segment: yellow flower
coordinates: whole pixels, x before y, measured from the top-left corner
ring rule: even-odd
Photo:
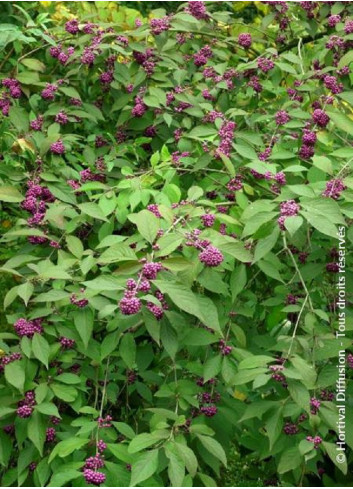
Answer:
[[[242,392],[238,390],[234,390],[233,395],[234,398],[240,400],[240,401],[244,401],[245,400],[247,396]]]
[[[17,154],[25,151],[28,150],[34,153],[35,149],[32,143],[23,138],[20,138],[15,141],[14,142],[11,149]]]
[[[2,224],[2,227],[6,229],[12,227],[12,225],[11,221],[7,220],[3,220],[5,221],[2,221],[1,226]]]

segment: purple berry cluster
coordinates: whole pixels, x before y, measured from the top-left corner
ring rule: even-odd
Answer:
[[[280,216],[278,219],[278,223],[281,230],[285,230],[284,223],[287,217],[293,216],[297,215],[300,209],[300,206],[293,200],[287,200],[289,201],[282,202],[280,205]]]
[[[327,126],[330,120],[330,118],[324,110],[320,109],[315,109],[312,114],[312,118],[313,122],[319,126],[319,127],[324,128]]]
[[[199,67],[202,66],[206,65],[209,59],[213,57],[213,52],[209,45],[205,45],[196,53],[195,53],[193,57],[195,66]]]
[[[135,117],[139,118],[143,116],[147,110],[147,106],[144,104],[143,99],[139,96],[138,95],[135,99],[135,104],[132,110],[131,114]]]
[[[72,349],[75,345],[75,340],[70,339],[66,337],[60,337],[59,341],[61,345],[61,348],[64,350]]]
[[[335,398],[335,394],[333,392],[326,390],[328,389],[324,389],[320,392],[320,396],[321,400],[326,401],[330,401],[330,402],[334,400]]]
[[[332,179],[326,183],[326,187],[323,193],[321,194],[325,197],[328,197],[333,199],[336,200],[340,197],[342,192],[346,189],[346,186],[341,179]]]
[[[22,202],[21,205],[22,208],[32,214],[32,217],[28,219],[28,223],[30,227],[42,226],[44,220],[47,207],[47,204],[52,202],[56,199],[54,197],[47,187],[44,187],[39,184],[39,177],[36,178],[27,182],[28,189],[26,193],[25,198]],[[46,241],[46,238],[43,239]]]
[[[123,315],[132,315],[138,313],[141,309],[142,305],[141,300],[136,296],[140,292],[148,292],[151,287],[150,280],[155,280],[159,271],[161,271],[163,267],[160,262],[148,262],[144,263],[137,282],[133,278],[127,280],[123,298],[120,300],[119,305],[120,310]],[[167,304],[165,303],[163,295],[157,290],[156,295],[157,299],[162,303],[162,308],[151,302],[147,303],[148,309],[154,314],[157,319],[161,319],[163,313],[163,309],[167,309]]]
[[[204,227],[212,227],[214,224],[216,215],[209,213],[207,213],[203,215],[202,214],[200,218]]]
[[[260,70],[265,73],[269,72],[275,66],[273,61],[267,58],[261,57],[260,56],[257,60],[257,65]]]
[[[60,138],[59,140],[55,142],[50,145],[50,150],[53,154],[57,155],[61,155],[65,154],[66,150],[65,146],[62,140]]]
[[[127,370],[126,374],[126,378],[127,384],[131,385],[135,383],[137,379],[137,375],[135,371],[133,370]]]
[[[326,271],[330,273],[338,273],[339,271],[339,264],[336,262],[331,262],[326,264]]]
[[[148,302],[147,301],[146,306],[155,317],[158,321],[162,319],[164,314],[164,310],[168,310],[169,306],[165,300],[164,296],[161,292],[157,290],[155,293],[155,297],[160,301],[161,306],[157,305],[152,302]]]
[[[275,115],[275,120],[277,125],[283,125],[290,121],[291,119],[290,115],[284,110],[279,110]]]
[[[104,473],[90,469],[86,468],[83,471],[83,473],[84,477],[87,484],[93,484],[97,486],[105,482],[106,478],[106,476]]]
[[[89,303],[88,299],[82,298],[81,299],[77,298],[77,295],[73,293],[72,295],[71,293],[70,300],[71,304],[72,304],[80,308],[82,308],[86,307]],[[83,291],[85,290],[81,290],[81,293],[85,292]]]
[[[66,49],[66,53],[65,51],[62,46],[63,45],[59,45],[57,46],[52,46],[49,50],[49,52],[50,56],[58,60],[60,64],[65,65],[66,65],[70,58],[74,53],[74,46],[70,46]]]
[[[33,412],[33,408],[36,404],[35,395],[34,391],[27,391],[25,394],[25,398],[22,400],[18,402],[17,415],[21,418],[29,418],[32,414]]]
[[[299,432],[299,428],[298,427],[295,423],[289,422],[287,422],[284,426],[283,428],[283,432],[287,435],[295,435]]]
[[[319,436],[311,437],[313,436],[308,436],[307,435],[306,440],[314,444],[314,449],[318,449],[322,442],[323,441],[321,437]]]
[[[232,346],[227,345],[225,341],[222,338],[219,342],[219,349],[222,356],[227,356],[231,354],[233,348],[232,347]]]
[[[187,6],[185,9],[185,11],[194,17],[199,20],[206,20],[210,17],[209,16],[206,9],[205,3],[206,2],[193,0],[188,2]]]
[[[97,420],[99,428],[108,428],[112,426],[112,422],[113,420],[112,416],[108,415],[105,418],[101,417],[100,416]]]
[[[220,137],[220,143],[216,151],[216,158],[221,158],[221,154],[225,155],[225,156],[229,157],[231,152],[234,135],[234,132],[236,128],[236,123],[229,121],[225,121],[222,125],[218,133]]]
[[[51,443],[55,441],[56,437],[56,432],[55,428],[51,427],[50,427],[46,429],[46,441],[47,443]]]
[[[19,99],[22,94],[21,88],[19,83],[16,79],[12,78],[6,78],[2,80],[2,86],[7,89],[1,94],[0,101],[0,108],[4,116],[8,116],[11,105],[11,99]]]
[[[271,376],[271,378],[277,382],[281,383],[283,387],[286,387],[287,385],[286,379],[282,372],[283,372],[284,368],[284,366],[282,365],[271,365],[270,364],[269,369],[272,373]]]
[[[162,216],[160,212],[159,208],[157,204],[150,204],[147,206],[147,210],[148,210],[154,214],[157,218],[162,218]]]
[[[40,115],[37,118],[33,119],[30,123],[30,128],[35,131],[41,131],[44,121],[44,117]]]
[[[40,334],[43,332],[42,321],[44,321],[40,318],[29,321],[23,318],[19,318],[14,324],[14,328],[16,333],[21,337],[26,337],[31,338],[36,333]]]
[[[169,30],[170,26],[170,16],[163,16],[165,17],[151,19],[150,24],[152,34],[156,36],[160,35],[163,32]]]
[[[211,245],[208,245],[199,255],[199,259],[201,263],[208,267],[217,267],[223,262],[224,258],[223,254],[221,253],[219,249]]]
[[[57,84],[53,84],[47,83],[45,87],[42,91],[41,93],[41,97],[45,100],[53,101],[55,97],[55,95],[58,89],[58,85]]]
[[[311,413],[315,415],[316,414],[318,413],[321,403],[318,399],[313,397],[313,398],[310,399],[310,404],[311,410],[310,408]]]
[[[22,356],[20,353],[12,353],[8,355],[6,355],[0,358],[0,373],[4,371],[4,367],[9,364],[15,361],[20,360],[21,360]]]
[[[252,37],[250,33],[240,33],[238,37],[238,44],[242,47],[247,49],[251,47],[252,41]]]
[[[337,24],[341,22],[341,16],[338,14],[333,14],[335,15],[330,15],[330,17],[328,19],[328,26],[332,28],[334,28]]]

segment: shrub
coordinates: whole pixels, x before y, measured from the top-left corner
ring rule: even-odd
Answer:
[[[338,303],[337,277],[348,286],[352,281],[350,256],[343,275],[343,241],[352,242],[352,177],[353,150],[348,139],[353,133],[350,63],[353,34],[350,2],[269,2],[261,25],[245,25],[229,11],[219,11],[220,3],[175,2],[175,14],[155,13],[149,21],[137,19],[135,28],[123,31],[118,24],[70,17],[64,25],[52,24],[46,14],[29,17],[24,3],[16,23],[0,32],[3,47],[1,109],[2,155],[0,200],[14,225],[1,239],[6,257],[2,270],[15,278],[3,301],[10,329],[1,334],[0,461],[3,467],[2,485],[65,486],[99,485],[212,486],[219,480],[230,447],[267,463],[268,485],[346,484],[347,462],[337,463],[335,443],[341,429],[333,392],[338,376],[338,351],[351,347],[352,315]],[[348,355],[347,378],[353,361]],[[346,444],[352,448],[352,437],[347,435]]]

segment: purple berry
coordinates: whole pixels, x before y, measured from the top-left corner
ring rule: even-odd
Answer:
[[[222,263],[224,259],[224,257],[222,253],[215,247],[211,245],[208,245],[199,255],[199,260],[207,266],[210,267],[216,267]]]

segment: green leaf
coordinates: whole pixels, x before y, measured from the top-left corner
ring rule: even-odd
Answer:
[[[227,466],[227,460],[225,452],[223,448],[218,441],[211,437],[198,434],[197,437],[208,452],[222,462],[224,466]]]
[[[28,131],[29,125],[29,118],[27,113],[25,109],[18,107],[12,106],[9,111],[9,119],[16,129],[20,133]]]
[[[48,368],[48,364],[50,351],[50,347],[48,343],[45,338],[41,335],[37,333],[35,333],[32,340],[32,350],[35,357],[39,360]]]
[[[46,65],[37,59],[33,58],[26,58],[21,60],[21,63],[31,70],[36,71],[44,72],[46,68]]]
[[[244,289],[247,282],[247,276],[246,269],[245,265],[241,264],[234,269],[232,273],[230,281],[232,296],[232,301],[234,302],[236,298],[243,289]]]
[[[308,363],[302,358],[298,356],[293,356],[290,361],[295,368],[300,374],[303,380],[302,381],[305,386],[309,389],[314,389],[317,376],[314,366]]]
[[[338,232],[337,227],[329,221],[323,218],[322,214],[306,212],[302,211],[302,214],[312,226],[316,229],[321,233],[327,235],[331,237],[337,238]]]
[[[193,450],[186,445],[179,443],[175,443],[174,446],[176,450],[179,455],[183,460],[186,467],[191,476],[194,477],[196,474],[198,466],[198,462],[194,452],[193,451]]]
[[[104,264],[114,263],[128,261],[137,261],[137,257],[133,250],[129,246],[122,243],[120,243],[110,247],[105,251],[102,254],[99,259],[99,263]]]
[[[264,238],[259,240],[257,244],[255,249],[253,263],[257,262],[259,260],[265,256],[270,252],[277,242],[280,232],[279,228],[280,227],[276,226],[273,231],[270,235]]]
[[[82,256],[84,249],[83,245],[80,239],[74,236],[67,236],[66,239],[67,245],[70,252],[76,257],[80,259]]]
[[[333,171],[332,164],[329,158],[322,156],[315,155],[312,157],[312,161],[315,167],[316,167],[322,171],[332,175]]]
[[[326,450],[327,454],[331,460],[341,472],[345,475],[347,474],[348,469],[347,460],[345,452],[339,451],[337,450],[337,446],[333,443],[325,442],[325,440],[322,444]]]
[[[145,453],[140,456],[137,461],[132,464],[131,479],[130,486],[133,487],[151,477],[158,469],[158,464],[159,452],[156,448],[156,450],[152,450]]]
[[[60,86],[59,90],[66,95],[71,98],[76,98],[80,100],[81,98],[79,93],[75,88],[71,87]]]
[[[303,461],[303,458],[298,448],[299,447],[294,446],[283,452],[280,458],[277,470],[279,474],[285,473],[295,469],[299,467]]]
[[[165,454],[169,460],[168,469],[168,476],[172,487],[181,487],[185,476],[185,464],[183,460],[178,453],[174,453],[174,451],[170,450],[167,445],[165,449]],[[173,445],[170,446],[173,447]]]
[[[326,110],[327,113],[336,127],[343,131],[345,133],[349,133],[347,134],[353,135],[353,121],[342,112],[337,112],[330,110]]]
[[[258,158],[256,151],[249,145],[244,142],[244,143],[235,144],[234,147],[238,154],[243,157],[250,160],[257,160]]]
[[[230,254],[233,257],[242,262],[247,263],[251,262],[252,260],[252,256],[249,250],[247,250],[242,242],[237,242],[233,240],[226,243],[222,243],[219,247],[222,252]]]
[[[33,302],[53,302],[62,300],[69,297],[70,295],[69,293],[61,290],[50,290],[49,292],[45,292],[41,294],[40,294],[33,299]]]
[[[133,430],[128,424],[121,422],[113,422],[113,424],[117,430],[127,438],[132,439],[136,436],[135,432]]]
[[[46,437],[46,424],[43,417],[39,412],[34,411],[31,416],[28,423],[27,429],[28,437],[33,443],[38,450],[41,456],[43,455],[43,449]]]
[[[270,262],[263,259],[258,262],[258,266],[263,273],[268,276],[277,280],[281,282],[283,282],[278,270],[277,269],[274,264]]]
[[[75,451],[81,448],[91,440],[87,438],[82,439],[77,437],[71,437],[58,443],[54,448],[49,458],[48,463],[52,462],[57,455],[62,458],[66,457]]]
[[[78,206],[81,211],[85,214],[96,219],[104,221],[108,221],[100,207],[97,204],[90,202],[87,203],[79,204]]]
[[[285,227],[292,237],[295,234],[298,229],[302,226],[303,222],[304,222],[302,217],[300,216],[290,216],[285,219],[284,224]]]
[[[32,283],[30,282],[25,282],[25,283],[19,286],[17,290],[17,294],[22,298],[26,306],[27,306],[29,300],[33,293],[34,289],[34,287]]]
[[[246,369],[250,369],[265,366],[269,363],[274,361],[273,357],[262,355],[253,355],[244,359],[239,363],[238,368],[239,370]]]
[[[4,369],[5,374],[5,378],[7,382],[22,392],[23,392],[25,380],[25,371],[22,362],[16,361],[6,365]]]
[[[56,396],[60,399],[70,403],[74,401],[77,397],[78,393],[76,389],[70,386],[54,383],[52,385],[51,383],[51,388]]]
[[[72,469],[65,469],[64,471],[60,471],[53,474],[47,487],[69,487],[67,483],[80,477],[82,477],[82,472]]]
[[[212,378],[216,377],[219,373],[221,371],[222,363],[222,359],[221,355],[217,355],[217,356],[212,357],[206,361],[206,362],[203,369],[203,374],[204,382],[206,382]]]
[[[173,360],[175,360],[174,359],[179,347],[178,342],[178,338],[176,333],[172,327],[164,323],[161,326],[160,336],[162,344],[166,351]]]
[[[7,435],[6,435],[4,431],[1,430],[0,435],[0,463],[3,468],[8,467],[8,464],[13,452],[13,444],[11,438]],[[2,477],[2,483],[3,487],[7,487],[8,486],[4,484],[4,480]]]
[[[207,326],[217,331],[220,331],[218,316],[216,307],[210,299],[204,296],[199,296],[195,294],[189,289],[181,285],[172,282],[168,282],[160,280],[155,280],[154,284],[158,287],[161,292],[169,295],[171,300],[181,309],[188,313],[197,317]]]
[[[0,201],[8,202],[13,203],[18,203],[23,201],[24,197],[15,187],[6,185],[2,185],[0,188]]]
[[[269,417],[265,425],[265,429],[269,440],[269,448],[271,451],[275,443],[279,437],[282,431],[283,425],[283,407],[273,410],[269,413]]]
[[[63,373],[57,376],[56,377],[56,381],[71,385],[74,384],[80,384],[81,382],[81,378],[77,375],[70,373]]]
[[[133,369],[135,365],[136,353],[136,346],[133,334],[129,333],[125,333],[120,343],[119,347],[119,351],[122,359],[129,369]]]
[[[156,254],[158,257],[170,255],[174,250],[178,248],[179,245],[183,242],[183,238],[179,236],[174,233],[170,233],[165,235],[164,235],[158,240],[157,244],[158,244],[160,249],[159,250]]]
[[[151,212],[147,210],[142,210],[137,214],[133,214],[128,217],[130,221],[134,223],[137,227],[139,232],[149,243],[153,243],[157,235],[158,231],[160,227],[159,219]]]
[[[110,275],[101,275],[92,280],[83,282],[83,285],[88,288],[94,290],[101,291],[99,292],[118,290],[122,290],[125,288],[121,284],[121,280],[117,279],[117,278]]]
[[[73,318],[74,316],[74,323],[75,327],[79,334],[82,340],[85,347],[87,349],[89,342],[92,335],[94,324],[94,315],[92,311],[89,307],[86,307],[81,310],[75,312]]]
[[[168,435],[163,432],[162,437],[160,433],[142,433],[134,437],[130,443],[128,449],[128,453],[136,453],[155,444],[161,440],[167,438]]]
[[[35,410],[43,414],[45,414],[49,416],[54,416],[58,418],[61,418],[58,409],[55,404],[54,404],[50,402],[44,402],[35,406]]]
[[[288,390],[293,400],[297,404],[303,409],[308,412],[309,412],[310,395],[307,389],[301,382],[289,379],[287,380],[288,386]]]

